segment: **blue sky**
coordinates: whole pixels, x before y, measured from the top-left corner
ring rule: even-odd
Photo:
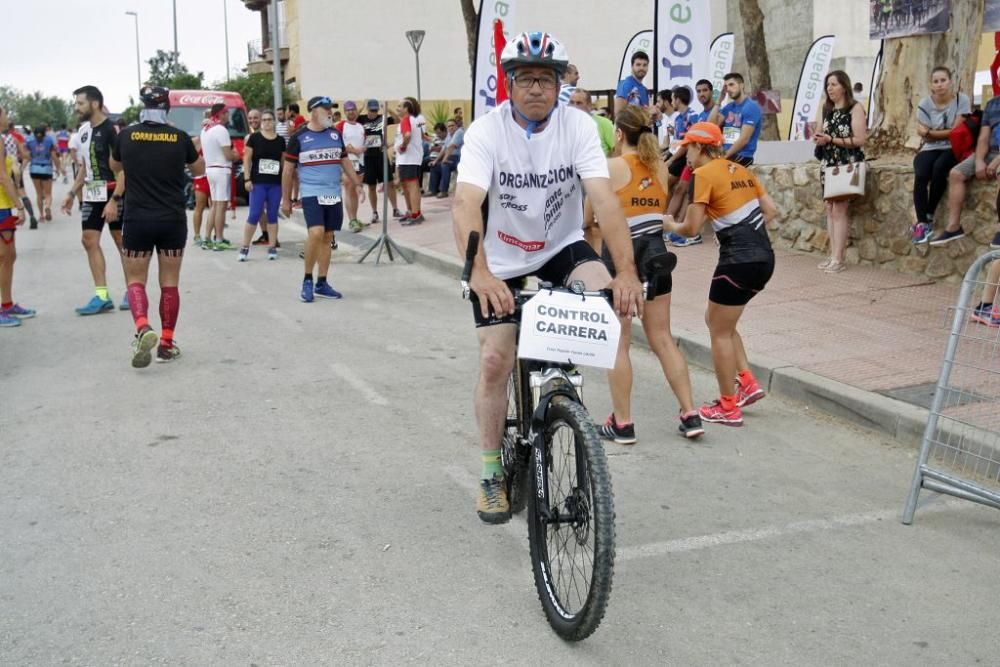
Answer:
[[[147,60],[158,48],[170,51],[173,47],[172,0],[34,0],[20,4],[16,10],[18,28],[5,24],[3,42],[5,54],[0,83],[26,91],[40,90],[46,94],[70,98],[73,89],[85,84],[94,84],[104,92],[106,104],[112,111],[121,111],[137,91],[134,19],[124,11],[137,11],[139,15],[139,34],[143,78],[148,74]],[[205,71],[206,82],[222,79],[225,73],[224,3],[228,10],[230,67],[237,70],[246,64],[247,40],[260,38],[259,13],[247,11],[240,0],[176,0],[178,19],[178,45],[181,61],[193,71]]]

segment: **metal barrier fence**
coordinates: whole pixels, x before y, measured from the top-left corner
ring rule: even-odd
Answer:
[[[994,273],[983,274],[983,268],[1000,258],[1000,251],[992,251],[979,258],[966,273],[956,305],[949,338],[928,419],[910,493],[903,513],[903,524],[912,524],[921,488],[947,494],[1000,509],[1000,295],[996,294],[998,276]],[[981,301],[996,303],[998,308],[991,312],[975,312]],[[993,265],[1000,272],[1000,261]]]

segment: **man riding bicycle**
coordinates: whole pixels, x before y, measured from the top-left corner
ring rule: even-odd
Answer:
[[[607,164],[593,119],[576,109],[558,104],[559,82],[570,60],[562,44],[546,32],[518,34],[502,51],[501,62],[510,99],[472,123],[466,134],[453,209],[455,240],[463,255],[471,232],[479,232],[481,240],[469,283],[479,302],[472,305],[480,346],[480,371],[474,397],[483,463],[477,512],[482,522],[503,523],[511,517],[499,447],[507,415],[507,381],[515,363],[516,335],[515,302],[511,289],[520,287],[529,274],[562,287],[581,280],[587,290],[612,289],[615,309],[623,318],[642,313],[642,288],[636,271],[628,226],[610,183]],[[591,199],[606,246],[618,270],[614,280],[597,254],[583,239],[583,189]]]

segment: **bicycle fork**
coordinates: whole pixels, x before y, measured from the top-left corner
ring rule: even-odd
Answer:
[[[560,512],[558,507],[554,512],[550,502],[547,467],[549,450],[545,437],[546,416],[551,402],[556,396],[563,396],[582,405],[581,393],[583,382],[583,376],[577,372],[571,373],[557,367],[550,367],[532,371],[529,374],[529,383],[532,395],[533,411],[530,424],[529,439],[534,455],[535,466],[533,472],[536,503],[545,524],[576,524],[585,519],[578,516],[578,509],[569,497],[565,513]],[[577,470],[576,480],[586,480],[585,462],[578,455],[575,459]]]

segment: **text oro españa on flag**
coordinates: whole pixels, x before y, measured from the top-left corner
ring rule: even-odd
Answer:
[[[560,291],[542,291],[523,305],[518,351],[519,358],[566,363],[610,369],[614,367],[621,328],[620,322],[605,298],[591,296],[587,297]]]

